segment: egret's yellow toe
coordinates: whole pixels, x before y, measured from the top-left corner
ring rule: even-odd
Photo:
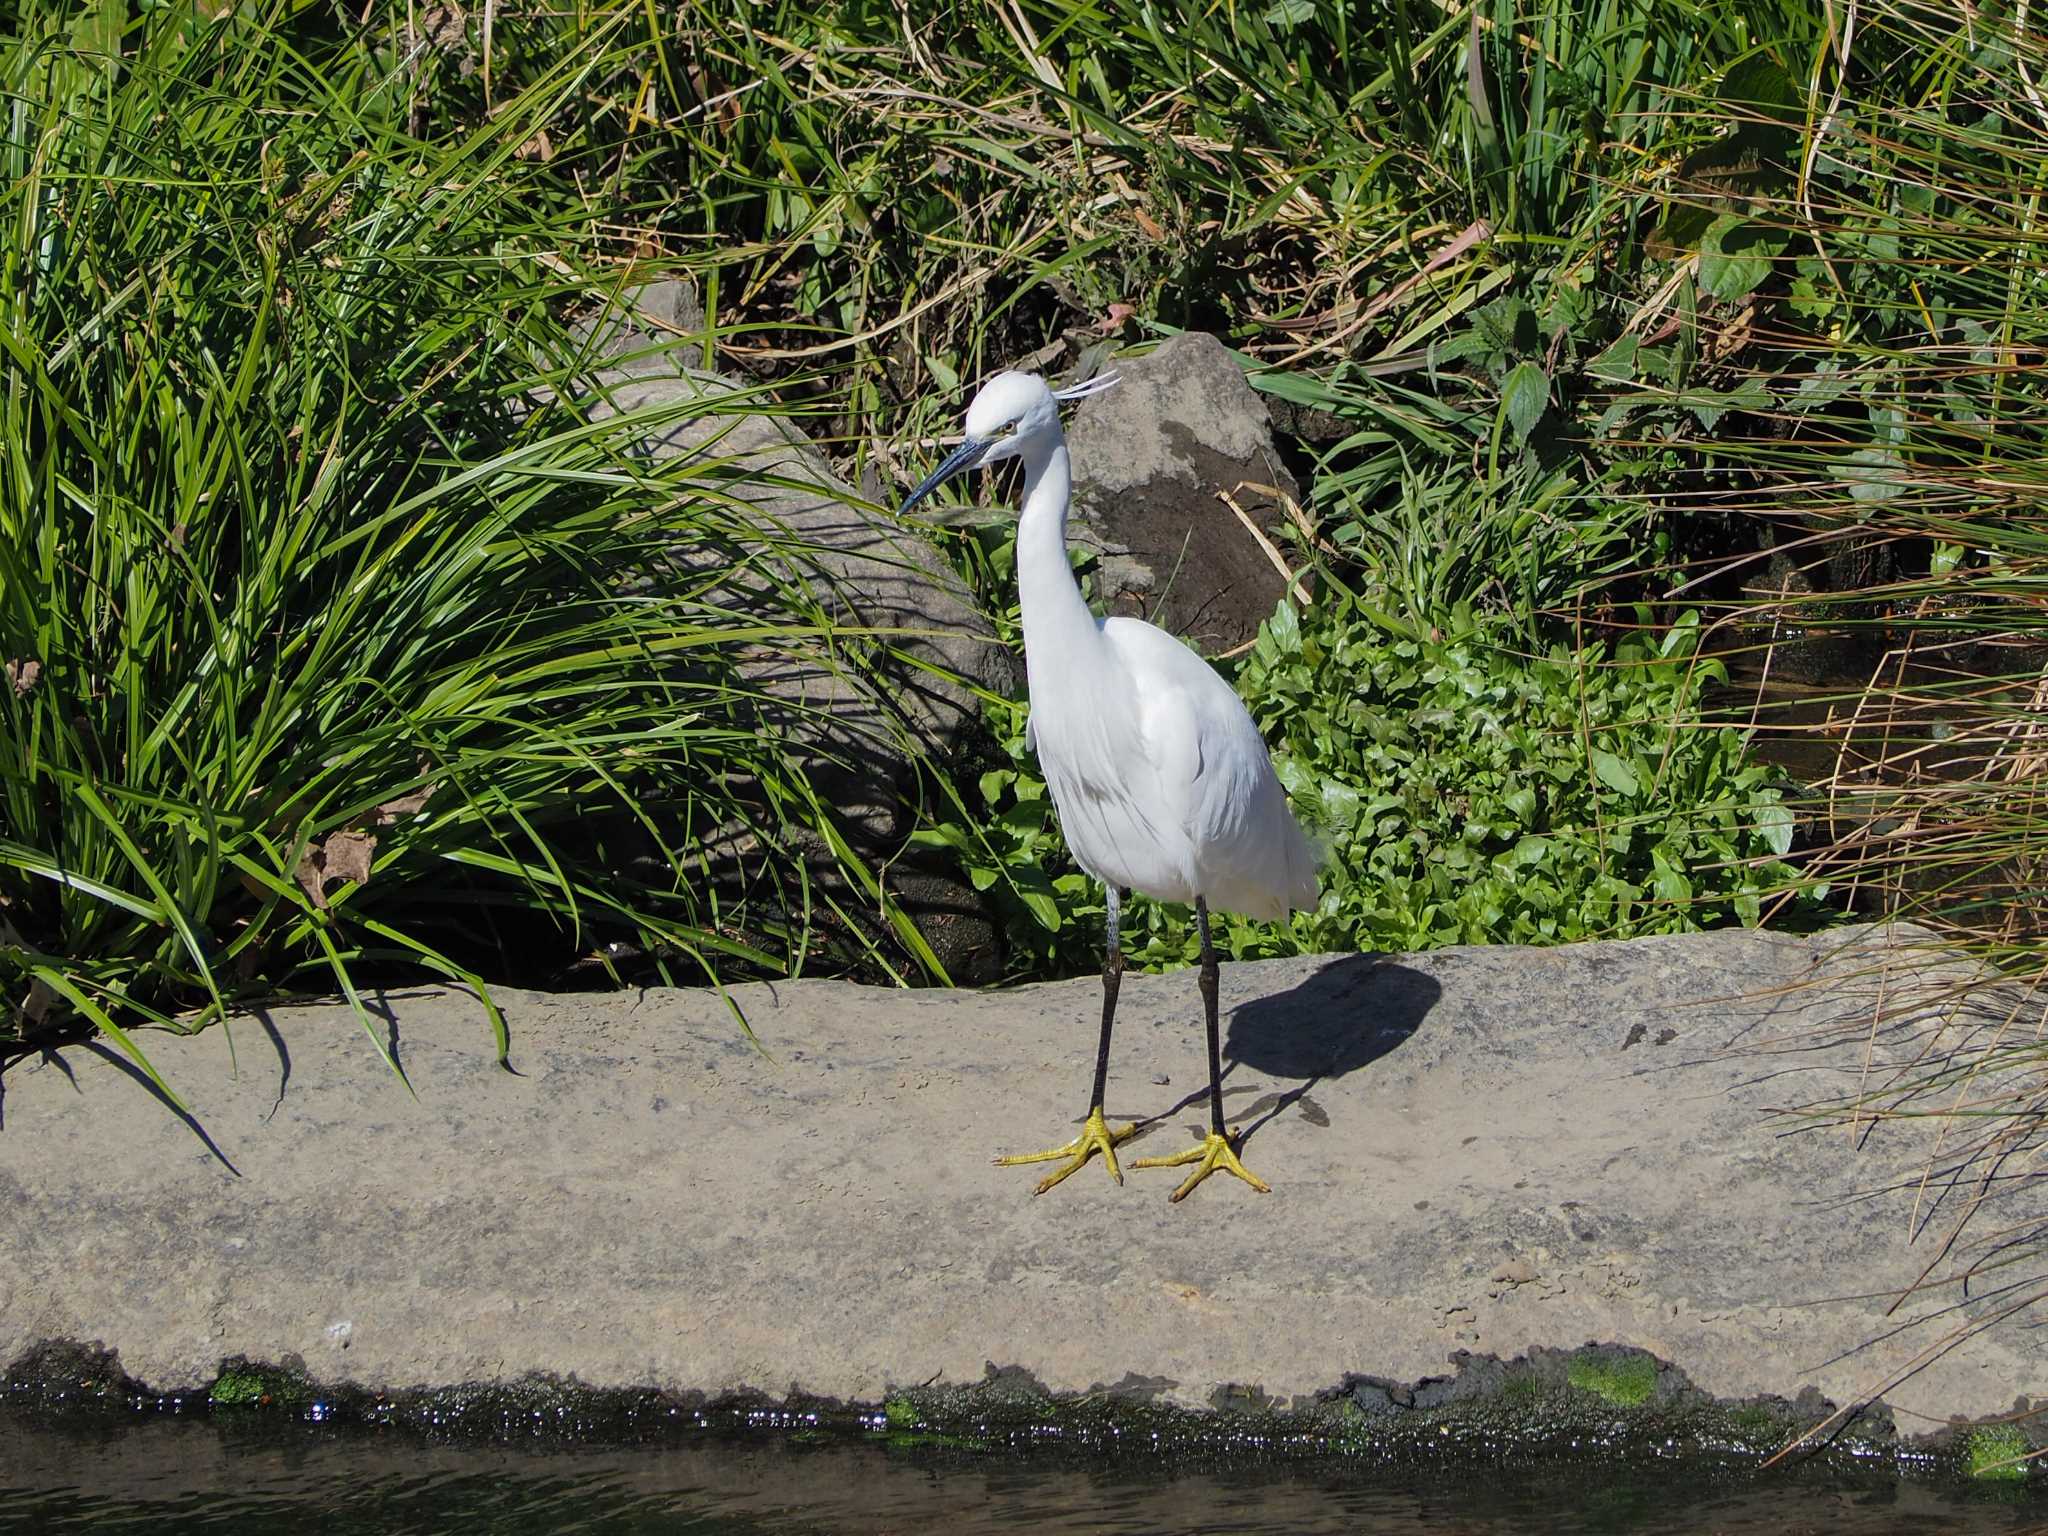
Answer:
[[[1201,1143],[1173,1156],[1139,1159],[1133,1163],[1134,1169],[1182,1166],[1191,1163],[1200,1163],[1195,1171],[1187,1177],[1168,1199],[1175,1203],[1181,1201],[1211,1174],[1219,1170],[1227,1171],[1245,1182],[1260,1193],[1271,1193],[1270,1186],[1242,1165],[1229,1138],[1212,1130]]]
[[[1033,1153],[1002,1156],[995,1158],[996,1166],[1013,1166],[1064,1159],[1071,1160],[1047,1176],[1038,1184],[1035,1193],[1043,1194],[1083,1166],[1092,1155],[1100,1153],[1111,1176],[1120,1186],[1123,1181],[1114,1148],[1135,1133],[1135,1124],[1112,1128],[1107,1123],[1099,1106],[1091,1110],[1078,1136],[1066,1145]]]

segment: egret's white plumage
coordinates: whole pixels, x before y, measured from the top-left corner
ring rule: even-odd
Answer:
[[[982,388],[967,412],[968,437],[996,442],[982,458],[1017,457],[1025,470],[1016,557],[1030,701],[1029,737],[1057,807],[1069,847],[1081,867],[1108,884],[1187,904],[1202,896],[1214,907],[1272,920],[1317,902],[1316,860],[1287,803],[1258,730],[1236,693],[1201,656],[1155,626],[1132,618],[1098,619],[1086,606],[1068,563],[1066,533],[1072,469],[1053,394],[1037,376],[1004,372]]]
[[[1025,477],[1017,544],[1017,565],[1030,701],[1027,742],[1037,755],[1075,860],[1109,889],[1102,1044],[1088,1126],[1073,1145],[1020,1160],[1072,1156],[1072,1163],[1045,1181],[1042,1193],[1099,1150],[1118,1180],[1113,1145],[1132,1131],[1111,1132],[1103,1121],[1101,1101],[1121,958],[1117,928],[1119,888],[1196,906],[1204,957],[1203,984],[1210,1043],[1213,1132],[1205,1149],[1159,1163],[1208,1159],[1174,1196],[1177,1200],[1219,1165],[1263,1189],[1238,1163],[1224,1134],[1217,1076],[1216,967],[1205,916],[1209,905],[1269,920],[1317,903],[1315,855],[1290,810],[1255,724],[1232,688],[1196,653],[1149,623],[1129,618],[1099,619],[1090,611],[1071,572],[1065,543],[1072,470],[1056,404],[1105,386],[1114,376],[1056,394],[1034,375],[1006,371],[987,382],[968,407],[965,442],[903,503],[906,510],[953,473],[1011,457],[1022,461]]]
[[[1314,906],[1318,892],[1313,855],[1290,811],[1253,722],[1233,691],[1199,656],[1152,625],[1124,617],[1102,621],[1068,666],[1055,670],[1030,662],[1032,625],[1026,608],[1026,641],[1035,747],[1072,851],[1082,867],[1107,883],[1187,904],[1203,896],[1211,906],[1264,919],[1282,919],[1291,908]],[[1038,677],[1073,678],[1072,688],[1039,686]]]

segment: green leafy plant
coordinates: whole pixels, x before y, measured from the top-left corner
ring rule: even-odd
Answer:
[[[1740,732],[1699,724],[1701,691],[1722,675],[1717,662],[1697,655],[1697,621],[1673,626],[1659,642],[1525,652],[1515,631],[1478,618],[1441,637],[1393,633],[1339,604],[1299,619],[1284,607],[1265,628],[1238,677],[1245,697],[1275,743],[1281,778],[1328,843],[1334,867],[1321,910],[1296,925],[1303,947],[1411,948],[1452,942],[1546,942],[1676,931],[1760,918],[1763,899],[1797,883],[1785,862],[1795,828],[1772,771],[1749,760]]]
[[[1339,599],[1300,616],[1283,604],[1238,670],[1237,685],[1274,746],[1276,770],[1328,854],[1321,906],[1278,926],[1219,914],[1219,942],[1233,958],[1331,950],[1424,948],[1453,943],[1553,943],[1758,923],[1768,900],[1784,919],[1813,916],[1823,889],[1804,884],[1788,861],[1796,826],[1780,775],[1750,758],[1742,731],[1702,722],[1702,694],[1726,676],[1718,661],[1699,655],[1696,614],[1655,642],[1527,652],[1512,624],[1465,615],[1454,633],[1431,636],[1391,630]],[[1034,969],[1085,970],[1099,957],[1100,889],[1062,855],[1055,809],[1023,746],[1023,707],[1004,703],[993,716],[1009,762],[980,781],[982,802],[927,834],[959,851],[977,886],[995,893],[1010,913],[1010,941]],[[1194,957],[1186,913],[1138,898],[1127,907],[1125,950],[1138,963],[1158,966]]]
[[[2023,1432],[2012,1424],[1991,1424],[1973,1428],[1965,1432],[1968,1475],[1974,1479],[1997,1482],[2025,1483],[2029,1478],[2028,1459],[2031,1448]]]

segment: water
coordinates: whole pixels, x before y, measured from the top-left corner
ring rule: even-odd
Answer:
[[[1933,1489],[1881,1477],[1569,1461],[1554,1457],[1522,1465],[1372,1473],[1327,1460],[1255,1464],[1240,1458],[1157,1466],[1141,1455],[983,1454],[830,1437],[822,1443],[686,1432],[633,1447],[589,1448],[430,1443],[406,1432],[193,1420],[103,1421],[51,1429],[0,1411],[0,1533],[148,1532],[153,1536],[206,1532],[291,1533],[733,1533],[1064,1533],[1249,1533],[1470,1536],[1498,1533],[1883,1533],[1887,1535],[2048,1531],[2048,1502],[1996,1489]]]

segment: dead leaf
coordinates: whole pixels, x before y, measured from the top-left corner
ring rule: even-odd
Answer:
[[[5,676],[17,697],[25,696],[34,688],[42,670],[40,662],[32,659],[24,661],[8,661],[4,667]]]
[[[372,834],[342,830],[330,835],[324,847],[323,874],[329,879],[345,879],[361,884],[368,881],[377,840]]]
[[[556,150],[544,126],[521,144],[515,152],[519,159],[544,163],[552,162]]]
[[[423,17],[421,26],[424,42],[438,49],[451,49],[465,43],[467,17],[459,5],[448,3],[434,6]]]
[[[322,870],[323,858],[319,848],[309,848],[298,864],[294,872],[298,881],[317,909],[326,910],[328,905],[325,897]]]
[[[430,783],[409,794],[395,798],[380,805],[372,812],[368,822],[374,827],[389,825],[420,812],[438,788],[438,784]]]
[[[351,881],[359,885],[368,883],[377,839],[369,833],[343,830],[332,833],[319,845],[308,850],[295,871],[296,877],[316,907],[325,910],[329,907],[325,889],[330,881]]]
[[[57,1000],[57,993],[42,977],[34,977],[31,982],[26,996],[15,1010],[22,1022],[31,1027],[43,1024]]]
[[[1093,334],[1106,337],[1119,332],[1127,320],[1136,313],[1135,306],[1127,303],[1117,302],[1107,306],[1105,317],[1089,328]]]

